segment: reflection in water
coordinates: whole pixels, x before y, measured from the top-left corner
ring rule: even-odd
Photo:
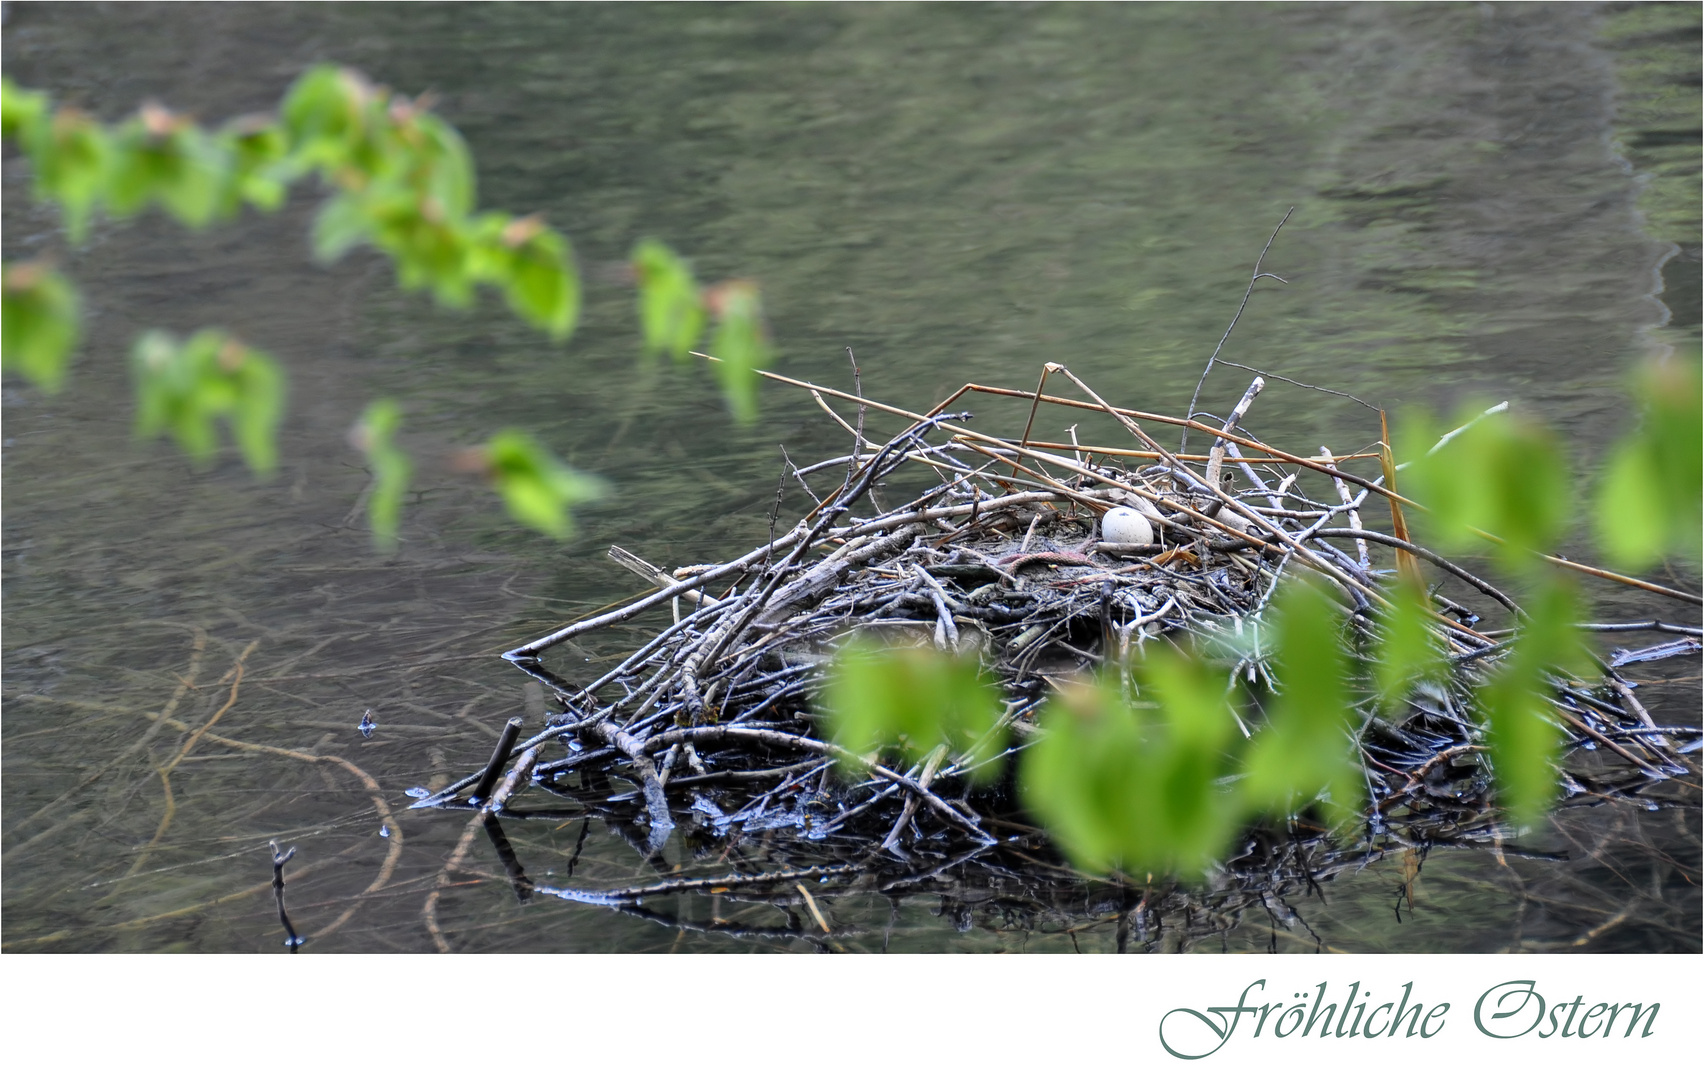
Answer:
[[[103,230],[71,250],[8,160],[3,213],[6,256],[54,255],[89,297],[88,341],[60,398],[5,386],[4,941],[6,948],[276,950],[266,841],[292,846],[290,913],[310,950],[427,950],[426,896],[457,949],[748,948],[611,912],[517,899],[483,832],[463,875],[435,885],[466,824],[458,815],[403,811],[405,788],[437,786],[482,762],[508,716],[526,711],[522,679],[497,654],[631,592],[631,578],[600,555],[616,542],[659,564],[689,565],[764,537],[781,455],[828,457],[839,441],[804,400],[766,396],[759,426],[735,428],[703,372],[637,368],[631,302],[618,268],[635,239],[655,233],[697,258],[702,277],[758,277],[788,373],[845,382],[843,346],[853,345],[876,396],[921,407],[968,380],[1029,385],[1042,361],[1064,360],[1116,400],[1178,412],[1242,290],[1253,255],[1287,206],[1298,208],[1267,264],[1290,284],[1263,283],[1223,356],[1398,407],[1477,395],[1514,399],[1559,423],[1578,448],[1602,447],[1628,418],[1618,389],[1642,330],[1664,316],[1649,294],[1663,246],[1639,231],[1633,178],[1611,148],[1615,58],[1635,47],[1697,69],[1685,36],[1600,40],[1598,16],[1582,7],[1333,7],[488,7],[7,7],[4,64],[9,75],[111,119],[151,96],[211,120],[267,106],[308,61],[339,59],[409,92],[431,88],[474,147],[487,204],[543,212],[574,239],[589,282],[585,326],[565,351],[545,344],[497,309],[448,314],[393,291],[390,270],[359,256],[322,271],[305,258],[313,199],[199,238],[152,219]],[[1570,851],[1566,864],[1435,848],[1414,877],[1388,859],[1286,900],[1328,946],[1354,949],[1697,948],[1697,802],[1688,810],[1639,811],[1618,804],[1565,816],[1538,851]],[[280,481],[255,483],[232,462],[197,476],[168,448],[132,444],[123,357],[136,332],[223,325],[281,357],[294,382]],[[520,533],[443,458],[509,423],[524,426],[618,490],[567,547]],[[404,443],[422,462],[398,557],[374,557],[361,530],[364,476],[342,437],[366,401],[383,393],[405,401]],[[576,822],[509,826],[512,853],[539,888],[634,888],[657,877],[621,836]],[[892,929],[861,940],[898,949],[1070,948],[1070,938],[943,919],[926,891],[855,918],[830,901],[824,917]],[[1355,448],[1362,417],[1273,387],[1264,400],[1277,442]],[[1696,717],[1696,666],[1670,660],[1663,716]],[[1272,945],[1264,915],[1223,939],[1231,950]],[[676,902],[675,920],[718,919],[716,895]],[[1278,948],[1315,946],[1279,919]],[[647,632],[636,626],[606,647],[625,656]],[[380,726],[367,741],[353,728],[367,708]],[[797,888],[799,927],[816,922]],[[1660,617],[1695,626],[1679,604]]]

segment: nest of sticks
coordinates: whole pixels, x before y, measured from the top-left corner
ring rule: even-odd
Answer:
[[[985,911],[995,921],[1053,911],[1063,926],[1108,912],[1148,941],[1151,921],[1178,911],[1197,934],[1218,932],[1246,906],[1282,907],[1281,896],[1388,851],[1510,841],[1491,803],[1483,740],[1467,701],[1509,642],[1515,602],[1486,579],[1408,540],[1387,454],[1292,454],[1264,444],[1244,427],[1260,378],[1225,417],[1208,423],[1113,407],[1063,367],[1049,364],[1035,392],[969,385],[927,413],[913,413],[829,388],[771,375],[806,390],[854,438],[854,453],[789,471],[817,505],[784,535],[728,561],[665,570],[617,547],[610,556],[660,587],[642,600],[564,628],[505,655],[554,691],[563,711],[524,742],[514,720],[487,766],[415,805],[476,810],[489,829],[497,818],[601,817],[652,860],[677,833],[690,856],[718,857],[724,871],[621,890],[538,889],[567,899],[644,911],[646,898],[664,893],[714,892],[783,909],[785,927],[756,922],[754,933],[832,934],[815,899],[925,891],[941,894],[943,912]],[[1156,892],[1113,875],[1087,888],[1019,809],[1011,781],[973,790],[966,776],[969,757],[934,756],[921,765],[859,758],[831,741],[818,700],[836,646],[855,633],[975,655],[1002,693],[1013,756],[1035,735],[1034,712],[1061,683],[1131,659],[1160,638],[1232,646],[1230,678],[1271,682],[1255,632],[1280,582],[1301,570],[1335,581],[1358,648],[1374,647],[1377,604],[1406,560],[1429,562],[1453,675],[1447,685],[1427,684],[1394,711],[1365,694],[1357,737],[1373,796],[1360,837],[1327,839],[1318,823],[1291,822],[1286,833],[1252,833],[1208,890]],[[1618,666],[1698,651],[1698,629],[1657,622],[1600,629],[1668,631],[1674,640],[1606,662],[1592,684],[1555,680],[1553,699],[1575,751],[1565,762],[1565,785],[1575,800],[1664,800],[1697,746],[1678,746],[1653,721]],[[551,673],[541,655],[567,640],[664,613],[668,624],[600,677],[581,686]],[[1087,447],[1031,440],[1037,408],[1080,409],[1114,419],[1129,437],[1124,447]],[[976,431],[954,406],[975,393],[1030,400],[1030,423],[1016,439]],[[1150,433],[1166,425],[1194,433],[1198,453],[1174,453]],[[904,428],[882,443],[865,436],[869,410],[897,418]],[[1044,394],[1049,376],[1071,380],[1081,397]],[[1383,465],[1378,482],[1349,471],[1356,458]],[[1263,722],[1251,702],[1239,720],[1249,732]],[[884,491],[917,491],[901,505],[885,505]],[[855,421],[834,411],[830,397],[857,407]],[[1388,533],[1366,526],[1363,511],[1390,523]],[[915,486],[894,481],[902,468],[922,478]]]

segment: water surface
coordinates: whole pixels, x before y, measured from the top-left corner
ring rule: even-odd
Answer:
[[[10,77],[111,119],[151,97],[211,120],[268,106],[307,63],[335,59],[405,92],[428,91],[474,147],[485,204],[544,214],[573,238],[589,289],[582,328],[565,348],[548,345],[491,302],[461,314],[400,293],[376,258],[313,267],[305,239],[316,196],[302,191],[284,212],[193,237],[156,218],[103,228],[73,249],[6,160],[5,255],[53,254],[86,291],[88,334],[67,390],[55,399],[8,380],[4,416],[4,945],[7,949],[265,951],[279,948],[265,841],[293,844],[291,911],[314,950],[430,949],[422,908],[462,819],[403,811],[406,790],[479,766],[506,717],[527,713],[526,681],[496,654],[643,586],[601,555],[614,542],[666,566],[733,556],[765,538],[784,446],[798,462],[840,453],[844,438],[806,397],[765,386],[757,425],[733,425],[704,371],[639,367],[624,257],[638,237],[655,234],[695,258],[701,276],[759,279],[784,372],[848,387],[851,346],[873,396],[921,409],[967,381],[1031,387],[1045,361],[1065,363],[1118,404],[1180,412],[1275,223],[1296,208],[1265,264],[1289,283],[1261,282],[1224,358],[1350,392],[1391,409],[1509,398],[1564,430],[1585,476],[1630,415],[1621,391],[1628,368],[1660,341],[1697,340],[1696,288],[1657,292],[1697,272],[1697,222],[1638,202],[1650,149],[1697,137],[1697,117],[1649,88],[1697,78],[1697,17],[1643,25],[1581,5],[1376,6],[168,6],[8,5],[4,59]],[[1697,808],[1654,813],[1615,807],[1563,815],[1545,842],[1572,862],[1500,861],[1493,851],[1435,853],[1398,920],[1402,868],[1376,863],[1298,905],[1325,946],[1351,950],[1698,949]],[[132,442],[124,352],[141,329],[224,326],[280,357],[293,380],[280,477],[257,482],[231,456],[199,475],[170,447]],[[457,949],[744,949],[753,945],[545,900],[518,906],[488,851],[465,884],[446,892],[436,917]],[[566,546],[521,532],[447,457],[513,424],[615,485]],[[419,469],[396,557],[372,554],[359,513],[367,476],[343,435],[368,399],[397,395]],[[967,921],[923,899],[902,903],[860,947],[930,950],[1111,948],[1111,932]],[[1355,450],[1379,436],[1362,406],[1273,384],[1249,424],[1280,446]],[[573,872],[578,883],[612,886],[655,876],[625,842],[594,827]],[[577,827],[510,830],[517,851],[541,883],[568,871]],[[1229,949],[1316,948],[1311,935],[1261,922],[1225,936]],[[1697,622],[1697,610],[1600,595],[1602,614]],[[1697,719],[1697,665],[1673,664],[1666,716]],[[554,659],[590,670],[640,640],[637,627]],[[1220,368],[1203,405],[1227,409],[1250,375]],[[985,428],[1020,424],[1012,407],[977,404]],[[355,731],[366,708],[379,720],[371,740]],[[1628,57],[1645,64],[1634,102]],[[783,518],[809,507],[793,490]]]

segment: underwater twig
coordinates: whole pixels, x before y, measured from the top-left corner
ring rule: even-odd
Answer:
[[[287,913],[284,895],[285,890],[284,867],[297,853],[295,846],[282,853],[276,840],[268,840],[273,862],[273,888],[278,914],[287,935],[285,943],[290,953],[295,954],[301,946],[306,940],[298,935]]]

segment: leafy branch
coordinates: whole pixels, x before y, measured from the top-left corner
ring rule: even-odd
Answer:
[[[539,217],[478,209],[474,162],[463,138],[425,99],[396,94],[347,69],[319,65],[291,85],[275,115],[244,116],[212,129],[152,102],[113,126],[0,79],[1,133],[31,161],[34,197],[60,208],[69,242],[80,243],[98,215],[120,221],[156,207],[188,228],[201,229],[233,219],[244,207],[275,212],[298,181],[316,180],[330,193],[312,224],[312,252],[325,264],[364,244],[387,256],[404,291],[429,291],[442,306],[466,309],[484,286],[498,291],[517,316],[558,343],[570,337],[580,314],[582,289],[569,240]],[[202,330],[182,342],[159,330],[142,334],[132,351],[140,436],[169,435],[199,465],[217,454],[219,421],[227,424],[245,461],[258,476],[270,473],[277,461],[276,434],[286,395],[283,371],[270,357],[219,330]],[[755,413],[755,370],[772,356],[758,291],[749,281],[699,288],[686,262],[658,241],[646,240],[633,253],[646,355],[663,350],[682,360],[706,331],[726,362],[716,370],[735,416],[746,420]],[[80,300],[72,283],[48,262],[37,260],[4,267],[4,366],[50,394],[61,389],[79,339]],[[531,437],[504,431],[479,451],[491,482],[516,521],[558,538],[569,535],[571,506],[597,497],[604,485],[563,465]],[[368,508],[376,544],[393,545],[411,466],[394,441],[402,416],[395,403],[374,403],[351,432],[376,478]]]

